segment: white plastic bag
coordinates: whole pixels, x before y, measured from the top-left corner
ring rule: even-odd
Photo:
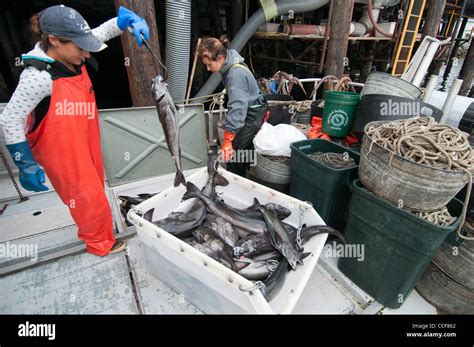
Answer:
[[[256,152],[263,155],[280,156],[291,156],[290,143],[308,139],[300,130],[293,126],[288,124],[279,124],[275,126],[265,122],[255,137],[253,141]]]

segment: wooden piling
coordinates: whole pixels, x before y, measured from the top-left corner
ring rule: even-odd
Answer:
[[[427,0],[425,8],[427,9],[422,35],[421,42],[427,36],[435,37],[436,39],[439,29],[440,23],[443,17],[444,11],[446,4],[446,0]]]
[[[156,75],[161,72],[161,68],[158,63],[144,45],[141,48],[132,34],[126,32],[120,36],[124,54],[124,63],[126,67],[133,107],[154,105],[154,101],[151,92],[151,79]],[[150,29],[150,38],[149,43],[152,49],[158,56],[161,60],[159,45],[159,41],[156,20],[154,2],[145,0],[114,0],[115,6],[118,12],[119,7],[123,6],[133,11],[138,15],[145,19]]]
[[[352,18],[354,4],[354,0],[334,0],[333,7],[333,11],[331,23],[326,61],[325,75],[333,75],[339,78],[343,78],[344,68],[344,62],[347,52],[350,26]]]
[[[459,94],[464,96],[468,95],[474,75],[474,40],[471,39],[470,47],[464,61],[460,74],[460,79],[463,79],[463,83],[460,90]]]

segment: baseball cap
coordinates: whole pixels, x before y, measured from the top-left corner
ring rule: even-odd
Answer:
[[[69,39],[78,46],[84,50],[91,52],[97,52],[107,47],[104,43],[94,36],[87,22],[75,9],[62,5],[56,5],[47,8],[39,13],[39,24],[42,32],[45,33],[63,38]]]

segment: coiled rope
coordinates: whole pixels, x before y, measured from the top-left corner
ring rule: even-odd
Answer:
[[[309,156],[312,159],[317,161],[326,166],[337,169],[355,167],[356,165],[355,160],[349,156],[348,152],[341,153],[325,152],[327,153],[321,152],[315,152],[307,156]]]
[[[472,173],[474,169],[474,152],[469,143],[468,139],[469,135],[452,126],[444,124],[438,124],[432,117],[416,117],[408,119],[392,121],[369,127],[366,131],[367,135],[372,141],[369,154],[374,143],[378,144],[392,152],[392,159],[395,154],[412,161],[435,168],[450,171],[464,171],[468,178],[467,192],[457,233],[458,237],[470,240],[474,239],[463,236],[461,231],[465,218],[472,186]],[[444,220],[446,216],[442,213],[433,218],[440,220]]]
[[[432,223],[443,227],[447,227],[451,225],[455,222],[456,218],[456,217],[451,216],[447,208],[445,207],[441,209],[441,210],[429,212],[418,212],[414,213],[418,216]]]

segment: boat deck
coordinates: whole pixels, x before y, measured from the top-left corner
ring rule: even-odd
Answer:
[[[86,253],[83,243],[77,239],[76,227],[68,212],[54,191],[32,194],[26,202],[18,203],[19,199],[7,187],[12,184],[6,177],[0,180],[0,187],[13,198],[0,200],[0,208],[8,204],[0,219],[0,247],[5,253],[0,259],[0,313],[5,314],[198,314],[203,313],[183,297],[147,271],[141,242],[132,226],[125,233],[128,249],[123,253],[99,257]],[[326,258],[323,253],[293,313],[312,314],[398,314],[436,314],[436,310],[414,291],[400,309],[394,310],[383,307],[339,272],[336,258]],[[21,246],[34,251],[36,262],[31,259],[32,252],[20,259],[13,251]]]

